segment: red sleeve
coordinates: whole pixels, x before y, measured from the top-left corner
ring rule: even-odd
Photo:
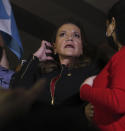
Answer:
[[[107,80],[109,80],[108,84],[109,86],[104,88],[100,88],[95,86],[95,87],[93,86],[92,88],[88,85],[87,84],[83,85],[80,89],[80,95],[81,99],[87,100],[95,105],[98,105],[104,109],[105,108],[114,112],[115,113],[125,113],[125,56],[123,56],[118,59],[112,59],[113,61],[113,65],[112,63],[111,68],[109,72],[110,74],[110,78]],[[94,81],[97,82],[98,82],[98,80]],[[93,84],[96,85],[98,84]]]

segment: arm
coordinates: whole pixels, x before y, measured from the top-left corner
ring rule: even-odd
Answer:
[[[51,44],[50,43],[46,41],[42,41],[41,44],[40,48],[26,61],[28,62],[25,62],[19,71],[14,74],[11,80],[10,85],[11,88],[14,88],[18,86],[23,86],[29,88],[33,83],[34,85],[35,79],[35,77],[34,79],[36,73],[38,72],[37,70],[37,66],[39,62],[40,61],[44,61],[52,59],[52,57],[50,56],[45,55],[48,53],[52,53],[51,52],[50,48],[49,50],[48,47],[51,48]]]
[[[80,89],[80,95],[81,99],[87,100],[91,102],[91,103],[95,105],[99,105],[102,110],[106,109],[112,112],[119,114],[125,113],[125,106],[124,102],[125,98],[125,78],[124,80],[125,72],[125,63],[124,56],[123,56],[118,59],[113,60],[110,71],[111,78],[108,83],[109,87],[102,88],[96,87],[96,84],[94,84],[92,88],[91,89],[91,85],[87,84],[88,83],[83,84],[81,88]],[[97,77],[97,80],[94,81],[96,82],[94,83],[99,82]],[[103,82],[102,83],[103,85]],[[101,87],[101,84],[100,85]]]
[[[24,65],[23,63],[23,65],[19,71],[14,73],[14,74],[11,79],[10,84],[10,88],[16,88],[22,86],[29,88],[27,87],[29,87],[34,83],[33,80],[34,75],[37,69],[37,65],[39,61],[37,57],[31,56],[27,61],[27,63],[26,61]]]

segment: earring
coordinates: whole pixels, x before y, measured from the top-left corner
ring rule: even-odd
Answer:
[[[55,56],[57,54],[55,50],[54,53]]]

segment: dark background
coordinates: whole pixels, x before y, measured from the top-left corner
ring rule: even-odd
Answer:
[[[15,17],[21,40],[23,44],[24,52],[23,59],[27,58],[30,54],[37,50],[37,49],[40,45],[40,43],[42,39],[47,40],[49,41],[51,37],[52,33],[56,26],[61,20],[70,16],[72,16],[82,21],[83,25],[85,29],[87,40],[88,40],[90,45],[95,46],[96,46],[104,40],[105,36],[105,24],[106,14],[109,9],[117,0],[10,0]],[[16,69],[15,68],[19,62],[15,55],[7,49],[8,58],[10,62],[10,65],[12,69]]]

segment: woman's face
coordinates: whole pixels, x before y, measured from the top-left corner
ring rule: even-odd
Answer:
[[[56,39],[54,46],[54,49],[57,54],[62,57],[78,57],[83,54],[83,49],[81,35],[80,29],[75,25],[73,24],[65,24],[63,25],[59,28],[57,32]]]

